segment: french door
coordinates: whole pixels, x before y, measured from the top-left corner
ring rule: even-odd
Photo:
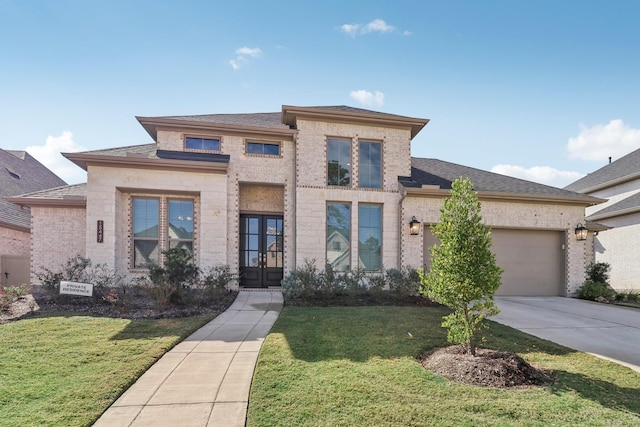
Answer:
[[[240,285],[244,287],[259,287],[280,286],[283,275],[283,217],[274,215],[241,214],[240,219]]]

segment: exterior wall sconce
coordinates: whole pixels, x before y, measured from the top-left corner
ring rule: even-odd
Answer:
[[[412,218],[409,224],[410,228],[410,235],[419,235],[420,226],[420,222],[417,220],[415,216],[412,216]]]
[[[583,241],[587,239],[588,232],[587,228],[582,225],[582,223],[578,223],[575,229],[575,235],[577,240],[579,241]]]

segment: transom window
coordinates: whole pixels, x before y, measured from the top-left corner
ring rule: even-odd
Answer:
[[[161,264],[161,251],[173,248],[183,248],[193,253],[194,231],[194,199],[176,199],[164,197],[132,197],[132,264],[133,268],[148,268],[149,264]]]
[[[382,146],[381,142],[359,141],[359,167],[358,186],[362,188],[382,188]]]
[[[185,149],[199,150],[216,151],[220,151],[220,139],[214,138],[187,137],[186,137],[185,140]]]
[[[336,186],[351,186],[351,140],[347,139],[341,139],[329,138],[327,141],[327,185]]]
[[[247,154],[269,155],[274,156],[280,156],[280,145],[276,143],[254,142],[247,142],[246,146],[246,150]]]

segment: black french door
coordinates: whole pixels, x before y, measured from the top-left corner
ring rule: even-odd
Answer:
[[[259,287],[280,286],[283,275],[283,217],[275,215],[265,215],[243,214],[240,217],[240,285],[244,287]]]

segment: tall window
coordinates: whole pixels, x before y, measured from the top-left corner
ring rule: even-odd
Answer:
[[[153,198],[133,198],[133,264],[134,268],[143,268],[152,263],[158,263],[160,251],[159,244],[159,218],[160,214],[159,207],[159,199]]]
[[[326,263],[330,265],[334,271],[349,271],[351,268],[350,263],[351,253],[350,249],[351,221],[351,205],[344,203],[327,203],[326,253]]]
[[[194,199],[170,199],[163,197],[154,198],[148,197],[132,197],[133,254],[132,258],[133,268],[147,268],[150,263],[160,263],[160,251],[172,248],[183,248],[193,252],[194,229]]]
[[[358,248],[359,266],[366,271],[380,271],[381,267],[382,227],[382,205],[359,204],[358,207]]]
[[[382,144],[379,142],[359,141],[359,170],[358,185],[362,188],[382,188],[382,151],[381,153]]]
[[[220,151],[220,139],[211,138],[185,137],[185,148],[188,149],[199,150],[216,151]]]
[[[351,182],[351,140],[337,139],[329,138],[327,141],[327,185],[338,186],[350,186]]]

